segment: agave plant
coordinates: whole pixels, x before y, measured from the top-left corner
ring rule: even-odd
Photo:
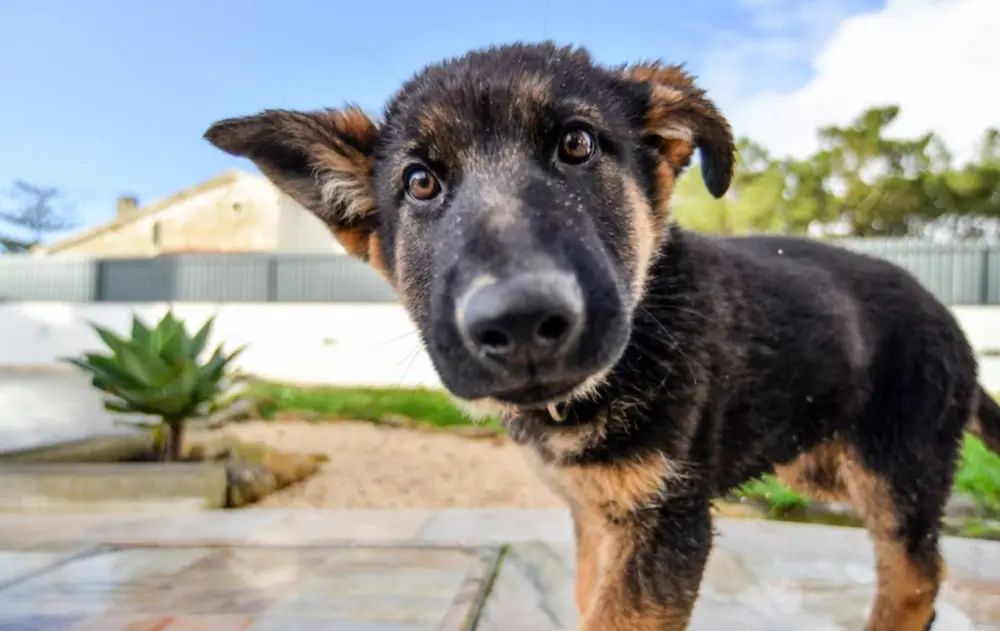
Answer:
[[[184,425],[190,419],[205,416],[213,412],[224,392],[233,381],[226,370],[235,357],[243,351],[244,346],[227,355],[220,346],[205,359],[201,360],[215,319],[210,317],[193,336],[189,335],[183,323],[170,311],[151,329],[134,314],[130,338],[124,338],[91,322],[92,326],[112,354],[85,353],[83,357],[64,359],[90,374],[93,386],[111,396],[104,403],[106,409],[113,412],[158,417],[158,422],[152,424],[140,422],[134,424],[152,430],[157,438],[162,459],[169,461],[177,461],[181,455]]]

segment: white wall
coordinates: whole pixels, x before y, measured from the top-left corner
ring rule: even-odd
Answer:
[[[395,385],[440,387],[440,383],[414,329],[398,304],[178,303],[173,310],[193,328],[215,313],[214,340],[224,341],[229,349],[247,343],[248,348],[237,363],[242,369],[269,379],[293,382],[391,386]],[[87,322],[93,322],[116,331],[127,332],[133,310],[149,322],[164,314],[167,304],[63,303],[0,303],[0,366],[54,366],[60,357],[75,356],[85,351],[104,349]],[[955,313],[977,351],[1000,353],[1000,307],[955,307]],[[1000,392],[1000,356],[980,357],[981,382],[992,392]]]
[[[213,344],[224,342],[227,349],[249,345],[236,363],[242,369],[269,379],[294,382],[392,386],[397,385],[438,387],[440,383],[414,329],[400,306],[392,303],[377,304],[201,303],[176,303],[173,312],[185,320],[192,331],[214,313]],[[133,311],[150,324],[161,317],[168,307],[165,303],[25,303],[0,304],[0,366],[54,366],[60,357],[75,356],[86,351],[103,351],[103,346],[87,322],[93,322],[117,332],[128,333]]]

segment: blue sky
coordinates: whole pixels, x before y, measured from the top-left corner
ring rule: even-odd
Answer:
[[[0,189],[16,178],[61,188],[84,226],[110,219],[118,194],[136,194],[144,204],[196,184],[235,166],[252,169],[249,163],[228,157],[201,140],[202,131],[214,120],[271,107],[311,108],[355,102],[376,112],[400,82],[430,62],[490,43],[545,39],[584,45],[601,61],[616,63],[653,58],[686,63],[725,107],[758,92],[790,90],[810,80],[812,56],[845,16],[880,7],[879,0],[641,0],[517,0],[485,4],[452,0],[429,2],[318,0],[181,0],[134,2],[114,0],[2,0],[0,12]]]

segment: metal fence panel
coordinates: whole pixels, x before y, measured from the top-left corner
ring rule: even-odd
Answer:
[[[838,239],[829,242],[858,252],[887,260],[907,270],[945,304],[999,304],[1000,298],[1000,247],[976,242],[941,244],[915,239]]]
[[[263,302],[272,300],[270,273],[272,257],[264,255],[241,254],[233,255],[198,254],[164,257],[164,262],[172,264],[174,272],[173,301],[220,302]]]
[[[129,302],[157,301],[256,302],[395,302],[398,298],[389,284],[369,266],[346,255],[306,254],[186,254],[153,258],[111,259],[42,258],[20,255],[0,256],[0,299],[83,302],[95,300]],[[946,304],[1000,304],[1000,246],[975,242],[941,244],[915,239],[834,239],[830,243],[892,262],[907,270]]]
[[[0,300],[21,301],[54,301],[87,302],[97,299],[98,260],[88,259],[69,259],[41,258],[19,255],[0,256]]]
[[[276,257],[274,275],[276,292],[273,299],[280,302],[302,302],[319,301],[342,302],[397,302],[397,295],[393,289],[374,269],[360,261],[346,256],[301,255]]]
[[[1000,248],[990,248],[985,250],[982,263],[982,289],[981,294],[984,304],[1000,304]]]
[[[152,302],[173,300],[174,290],[174,271],[173,266],[161,259],[141,258],[106,259],[101,261],[97,300],[115,302]]]

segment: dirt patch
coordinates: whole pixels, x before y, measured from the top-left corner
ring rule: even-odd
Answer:
[[[226,435],[242,440],[262,443],[282,451],[325,455],[328,459],[318,474],[303,482],[269,496],[255,506],[265,508],[381,508],[408,509],[443,508],[562,508],[563,503],[536,478],[515,446],[507,441],[477,440],[436,432],[377,426],[367,422],[341,422],[321,423],[256,421],[229,425],[221,429],[192,433],[192,439],[209,440]]]

